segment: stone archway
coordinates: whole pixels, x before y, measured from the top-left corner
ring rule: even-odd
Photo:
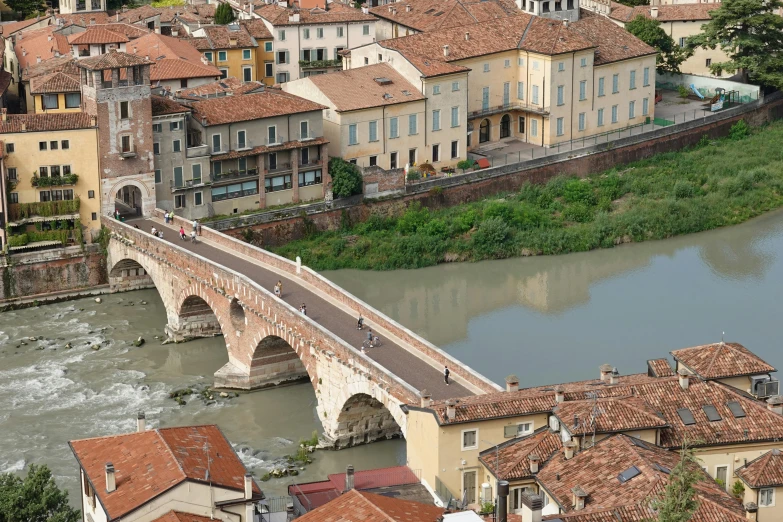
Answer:
[[[380,401],[366,393],[359,393],[351,396],[344,404],[337,419],[337,431],[333,434],[337,437],[333,442],[337,448],[347,447],[370,443],[382,439],[389,439],[403,436],[403,431],[390,410]]]
[[[103,216],[112,216],[116,208],[120,207],[121,214],[126,206],[129,213],[133,213],[137,209],[138,214],[144,216],[150,216],[154,211],[156,204],[156,200],[154,184],[154,175],[139,174],[132,176],[124,176],[120,178],[106,178],[101,180],[102,197],[101,210]]]
[[[292,346],[286,340],[274,335],[268,335],[259,342],[253,352],[250,367],[250,386],[255,389],[281,385],[310,380],[307,370],[299,356]]]
[[[151,277],[143,266],[134,260],[126,258],[114,264],[109,272],[109,280],[110,288],[112,292],[137,290],[142,289],[154,288],[155,285]]]

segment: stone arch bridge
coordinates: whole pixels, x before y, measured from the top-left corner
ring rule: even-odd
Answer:
[[[435,400],[498,391],[499,386],[306,267],[206,227],[198,243],[179,241],[178,232],[180,225],[190,230],[190,223],[177,217],[173,226],[164,225],[157,210],[155,216],[126,223],[110,220],[106,224],[112,233],[108,246],[109,278],[112,292],[155,287],[161,295],[167,314],[166,334],[174,341],[223,334],[230,362],[215,372],[215,386],[224,388],[255,389],[307,378],[316,391],[318,415],[324,427],[324,437],[339,448],[406,434],[406,417],[399,406],[419,401],[425,389]],[[356,329],[358,313],[382,339],[382,345],[363,354],[360,349],[367,332]],[[452,385],[446,386],[442,376],[444,364],[451,370]],[[270,291],[278,280],[284,285],[281,299]],[[164,238],[154,237],[147,232],[154,226],[163,231]],[[307,304],[307,317],[297,310],[301,303]]]

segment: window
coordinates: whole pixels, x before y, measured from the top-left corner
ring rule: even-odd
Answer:
[[[490,72],[490,64],[488,63],[484,63],[483,66],[483,72],[486,72],[484,73]]]
[[[273,43],[270,41],[266,41],[265,44],[264,48],[265,52],[272,52],[273,50]]]
[[[504,62],[504,68],[510,68],[510,59],[506,59]]]
[[[525,62],[524,63],[524,58],[518,58],[518,64],[520,67],[524,66]]]
[[[278,143],[278,137],[276,133],[276,126],[269,126],[268,129],[268,144],[274,144]]]
[[[377,156],[370,156],[369,159],[369,166],[377,166]]]
[[[348,145],[357,145],[358,143],[357,132],[357,124],[350,124],[349,127],[349,141]]]
[[[181,140],[174,140],[172,144],[172,151],[175,152],[181,152]]]
[[[41,141],[43,142],[39,142],[39,150],[42,151],[48,150],[48,143],[45,141]]]
[[[630,101],[629,104],[629,119],[633,119],[635,116],[635,101]]]
[[[586,100],[586,80],[581,80],[579,86],[579,97],[580,101],[582,101]]]
[[[600,77],[598,81],[598,96],[601,97],[605,95],[605,79],[604,77]]]
[[[50,147],[49,145],[50,150],[57,150],[59,145],[59,142],[56,140],[52,141],[50,141]]]
[[[439,95],[440,93],[440,85],[433,85],[432,94],[435,95]]]
[[[160,169],[156,169],[154,172],[154,177],[156,185],[157,184],[162,182],[162,178],[161,171]],[[92,192],[94,191],[89,191]]]
[[[218,51],[218,62],[226,62],[227,60],[227,51]]]
[[[390,128],[389,133],[390,139],[393,138],[398,138],[399,136],[398,123],[398,119],[397,117],[393,117],[391,118],[390,119]]]
[[[213,174],[218,175],[222,173],[222,162],[220,161],[216,161],[212,163]],[[270,164],[270,169],[272,168]],[[270,156],[272,156],[271,153]]]
[[[563,72],[565,69],[564,62],[558,62],[558,72]]]
[[[9,196],[9,203],[13,204],[17,204],[19,202],[18,199],[18,193],[14,192],[11,192]]]
[[[182,129],[182,122],[181,120],[178,120],[170,122],[170,131],[177,131]]]
[[[194,195],[194,204],[195,206],[199,206],[203,204],[203,193],[201,192],[195,192]]]
[[[80,93],[65,93],[65,108],[79,108],[81,103]]]
[[[59,165],[52,165],[49,167],[50,171],[50,176],[53,177],[60,177],[61,173]]]
[[[324,38],[324,29],[322,28],[316,28],[316,37],[320,39]]]
[[[637,71],[634,70],[630,71],[629,82],[629,89],[631,90],[636,89],[636,72]]]
[[[586,118],[586,114],[583,112],[578,114],[578,130],[580,131],[584,131],[585,129],[586,121],[585,123]]]
[[[301,172],[298,175],[298,183],[299,187],[313,185],[322,183],[322,174],[321,170],[315,170],[317,171]],[[370,162],[371,166],[377,164],[377,159],[376,159],[376,163],[373,163],[373,159],[378,157],[375,156],[370,156]]]
[[[129,153],[133,152],[132,144],[132,140],[130,135],[124,135],[122,136],[121,137],[121,152],[124,153]]]
[[[242,149],[246,148],[247,144],[246,139],[246,131],[244,130],[239,130],[237,133],[237,147],[238,149]]]
[[[13,153],[15,150],[14,144],[12,143],[6,143],[5,146],[6,152],[9,153]]]
[[[192,179],[194,184],[200,184],[202,180],[202,177],[201,164],[193,164],[191,168],[192,168]]]
[[[222,152],[221,143],[221,135],[219,134],[216,134],[212,135],[212,151],[215,152]]]
[[[42,166],[40,167],[39,168],[39,176],[42,177],[49,177],[48,168],[47,166]]]
[[[48,191],[41,191],[39,194],[39,199],[42,203],[43,202],[51,201],[51,193]]]
[[[62,168],[62,174],[65,175],[70,175],[71,173],[71,169],[70,165],[63,165]]]
[[[154,142],[153,145],[153,151],[155,155],[160,155],[160,143],[158,142]]]
[[[228,77],[228,69],[226,68],[219,68],[220,74],[221,79],[224,79]]]
[[[456,92],[460,90],[460,85],[458,81],[454,81],[456,82],[452,82],[452,92]]]
[[[530,135],[536,137],[537,135],[538,120],[534,119],[530,121]]]
[[[213,53],[211,52],[205,52],[204,55],[206,59],[210,62],[214,61],[213,60]]]
[[[418,133],[417,124],[417,115],[413,114],[414,115],[409,115],[408,120],[409,118],[409,135],[415,135]]]
[[[535,85],[533,86],[532,87],[532,103],[535,104],[539,104],[539,86]]]
[[[120,115],[121,119],[129,119],[130,115],[129,106],[129,102],[125,101],[121,101],[120,104]]]
[[[521,135],[525,133],[525,119],[524,115],[519,117],[518,127],[518,131]]]
[[[368,57],[364,57],[364,65],[368,65],[369,63],[369,59]]]
[[[455,159],[459,157],[459,141],[456,140],[451,142],[451,159]]]
[[[265,68],[265,77],[269,78],[273,76],[273,66],[272,62],[265,62],[264,66]]]
[[[617,123],[618,120],[617,115],[618,111],[617,110],[618,106],[614,104],[611,108],[611,123]]]
[[[440,110],[433,110],[432,113],[432,130],[435,131],[439,131],[440,129]]]
[[[174,186],[179,187],[183,186],[184,185],[183,180],[183,168],[180,166],[176,167],[175,166],[173,170],[174,180]]]
[[[643,86],[645,86],[645,87],[650,85],[649,80],[649,74],[650,70],[648,66],[643,69]]]
[[[532,63],[533,69],[534,71],[538,71],[539,69],[539,62],[535,60]]]
[[[685,46],[686,48],[687,37],[681,37],[679,40],[679,46],[684,48]]]
[[[707,58],[705,63],[706,67],[710,67],[711,65],[711,58]]]
[[[475,449],[478,447],[478,429],[474,429],[470,430],[462,430],[462,451],[466,450]]]
[[[648,115],[648,98],[644,98],[642,101],[642,113],[644,116]]]
[[[46,94],[42,96],[42,106],[44,110],[49,109],[58,109],[59,105],[58,96],[57,94]]]
[[[306,120],[302,120],[304,121],[300,121],[300,139],[305,139],[309,137],[311,137],[309,131],[309,122]]]
[[[93,212],[91,214],[91,218],[93,221],[97,220],[97,213]]]
[[[490,91],[489,87],[483,87],[482,92],[482,110],[488,110],[489,108]]]
[[[285,175],[269,178],[265,178],[265,192],[272,192],[291,189],[292,187],[292,175]],[[229,198],[231,196],[231,190],[229,190]],[[232,187],[229,185],[229,189]]]
[[[774,488],[761,488],[759,491],[759,507],[769,507],[774,506]]]
[[[162,124],[158,123],[156,123],[152,125],[152,128],[153,132],[158,133],[162,132]]]
[[[366,36],[370,34],[370,26],[368,25],[363,25],[362,30],[362,34]]]
[[[288,51],[278,51],[277,54],[277,63],[280,64],[285,64],[289,63],[289,55]]]
[[[397,163],[398,165],[398,153],[396,152],[391,152],[390,155],[390,169],[394,169],[398,168]]]
[[[310,39],[310,29],[308,28],[304,28],[303,31],[303,39],[308,40],[306,39]]]
[[[277,79],[276,78],[277,83],[285,83],[288,81],[289,77],[289,73],[287,72],[279,72],[276,77]]]
[[[588,58],[585,57],[581,58],[580,65],[582,67],[586,67],[587,65],[587,59]]]
[[[435,143],[432,147],[432,163],[436,163],[440,161],[440,145]]]
[[[284,30],[279,30],[278,35],[279,40],[284,41],[286,40],[286,31]]]
[[[459,107],[452,107],[451,110],[451,127],[457,127],[460,125],[459,118]]]
[[[11,181],[17,181],[17,169],[15,168],[8,168],[8,179]]]
[[[557,105],[560,106],[564,105],[564,86],[560,85],[561,86],[557,86]]]
[[[557,136],[562,136],[564,133],[564,119],[563,117],[559,117],[556,121],[556,130]]]
[[[510,82],[505,82],[503,86],[503,105],[507,107],[510,103]]]
[[[337,29],[337,37],[343,37],[344,35],[344,28],[340,26],[339,26],[335,29]]]
[[[612,93],[618,93],[619,91],[619,74],[614,74],[612,80]]]
[[[186,204],[186,202],[185,195],[175,195],[175,199],[174,204],[175,208],[184,208]]]
[[[715,479],[717,481],[721,481],[725,490],[727,485],[728,466],[716,466],[716,470]]]
[[[377,121],[370,121],[369,124],[369,140],[370,142],[374,142],[378,141],[377,125]]]
[[[604,125],[604,110],[605,109],[601,108],[597,110],[597,126],[599,126],[599,127]]]
[[[417,150],[418,149],[414,148],[413,149],[409,149],[409,164],[413,166],[416,162],[417,154]]]

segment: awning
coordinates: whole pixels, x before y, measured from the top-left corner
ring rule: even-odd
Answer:
[[[41,247],[56,246],[54,245],[60,246],[63,244],[59,241],[40,241],[36,242],[32,242],[22,246],[10,247],[9,248],[10,251],[19,251],[32,249]]]
[[[76,213],[74,214],[64,215],[50,216],[46,217],[42,216],[32,216],[28,218],[24,218],[15,222],[9,222],[8,226],[12,227],[19,226],[30,223],[46,222],[62,220],[66,220],[79,219],[81,214]]]

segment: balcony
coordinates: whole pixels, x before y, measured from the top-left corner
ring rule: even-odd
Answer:
[[[329,68],[342,67],[342,59],[327,59],[325,60],[300,60],[299,63],[300,67],[304,70],[309,69],[318,69]]]
[[[309,131],[303,132],[300,131],[297,135],[298,140],[301,141],[308,141],[317,139],[319,137],[316,133],[311,130],[307,130]]]
[[[124,159],[128,158],[132,158],[136,156],[136,152],[132,150],[125,150],[120,152],[120,156]]]
[[[33,176],[31,179],[31,185],[40,188],[49,187],[70,186],[75,185],[78,181],[78,174],[67,174],[61,176],[43,177]]]
[[[215,173],[210,176],[212,182],[215,183],[229,182],[238,179],[252,177],[257,177],[259,173],[258,168],[253,168],[241,171],[237,170],[232,170],[227,172]]]
[[[175,185],[175,180],[171,180],[171,188],[172,192],[189,189],[191,188],[202,187],[209,183],[211,180],[211,176],[207,176],[206,178],[202,177],[201,179],[191,180],[185,180],[179,185]]]
[[[73,200],[62,200],[43,202],[23,203],[9,204],[8,215],[10,221],[25,220],[38,216],[52,218],[50,217],[78,214],[80,206],[80,200],[77,195]]]
[[[286,142],[286,137],[280,134],[278,134],[272,137],[267,136],[265,143],[268,146],[275,146],[280,145]]]
[[[208,144],[202,144],[195,146],[186,148],[186,158],[192,158],[196,157],[209,156]]]
[[[481,109],[469,112],[468,117],[470,119],[478,118],[513,110],[519,110],[542,115],[549,115],[550,112],[548,107],[543,107],[536,104],[529,104],[524,101],[520,100],[495,106],[485,105]]]
[[[317,159],[311,159],[305,162],[304,162],[300,160],[299,163],[299,167],[301,168],[305,168],[322,165],[323,161],[319,158]]]
[[[288,171],[292,170],[292,163],[284,163],[278,162],[272,167],[266,168],[266,172],[270,173],[274,173]]]

